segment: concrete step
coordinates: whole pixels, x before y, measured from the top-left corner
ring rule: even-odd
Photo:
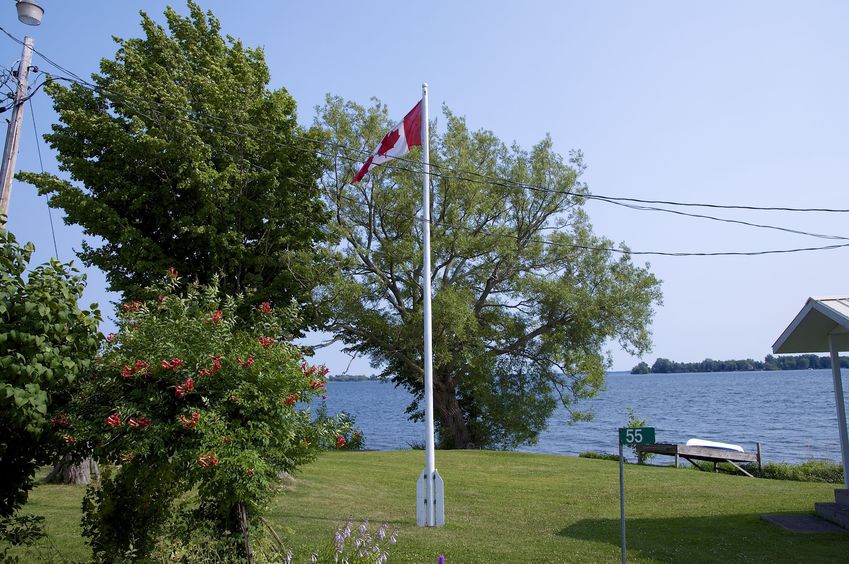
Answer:
[[[849,530],[849,506],[847,506],[835,503],[823,502],[817,502],[815,505],[815,511],[818,516]]]

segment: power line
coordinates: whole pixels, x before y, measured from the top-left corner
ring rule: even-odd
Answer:
[[[486,175],[473,171],[453,169],[437,163],[431,163],[431,168],[449,171],[453,174],[431,173],[441,178],[506,185],[532,190],[539,190],[558,194],[608,202],[627,202],[651,205],[665,205],[681,207],[701,207],[714,209],[819,213],[849,213],[849,209],[843,208],[771,206],[737,205],[645,199],[594,194],[584,194],[566,191],[560,191],[549,188],[521,183],[501,178]],[[85,79],[68,68],[58,63],[37,49],[32,50],[51,65],[73,78],[73,82],[85,87],[99,92],[108,90]],[[293,135],[293,137],[315,144],[320,144],[345,153],[358,153],[366,158],[372,151],[362,148],[352,148],[330,141],[324,141],[304,136]],[[419,165],[417,161],[403,157],[396,157],[392,161]],[[1,31],[16,43],[23,44],[21,40],[0,26]],[[249,128],[274,133],[274,131],[251,124],[241,124]],[[152,103],[165,107],[165,103],[141,100],[146,103]],[[210,116],[214,120],[227,123],[224,119]],[[344,158],[359,162],[346,154]],[[715,219],[706,215],[703,219]],[[410,170],[396,166],[402,170]],[[457,173],[468,175],[463,177]],[[110,92],[114,97],[117,93]]]
[[[30,112],[32,120],[35,137],[35,141],[40,168],[43,175],[45,171],[40,145],[41,141],[36,123],[36,119],[34,115],[34,105],[30,103]],[[47,207],[52,238],[54,249],[54,256],[58,259],[59,255],[51,209],[48,202]]]
[[[719,252],[678,252],[656,251],[637,251],[622,249],[614,247],[596,247],[583,245],[562,243],[534,237],[531,241],[550,246],[565,248],[573,248],[583,250],[608,252],[626,255],[645,256],[694,257],[739,256],[756,256],[776,254],[787,254],[803,252],[820,251],[849,247],[849,243],[837,244],[818,247],[807,247],[784,249],[753,251]],[[466,226],[431,220],[430,225],[440,227],[448,227],[453,229],[474,232],[472,228]],[[390,214],[417,221],[422,221],[422,218],[416,215],[403,214],[392,210],[385,210]],[[335,197],[363,206],[369,206],[368,202],[364,202],[344,195],[339,194]],[[488,232],[488,236],[521,240],[518,236],[504,233]]]
[[[752,223],[743,221],[664,209],[626,204],[617,201],[640,202],[660,202],[656,201],[613,197],[556,190],[483,175],[474,172],[462,171],[482,179],[478,180],[453,174],[431,173],[435,177],[509,188],[519,188],[605,202],[643,211],[656,211],[691,217],[744,225],[752,227],[778,230],[813,237],[838,240],[849,240],[847,237],[813,233],[776,226]],[[836,249],[849,245],[837,244],[818,247],[739,252],[674,252],[652,251],[625,251],[621,249],[611,248],[572,246],[589,250],[603,250],[634,255],[677,256],[750,256]],[[114,100],[122,96],[85,80],[38,51],[33,50],[50,64],[74,77],[58,77],[42,73],[55,80],[64,80],[101,94],[105,92],[112,95],[112,101],[127,106],[143,117],[152,118],[124,100]],[[745,206],[723,206],[705,203],[704,207],[778,211],[813,211],[843,213],[849,210],[818,208],[788,208]],[[156,108],[149,110],[161,116],[209,128],[211,124],[180,116],[169,116]],[[354,163],[360,160],[343,153],[329,153],[318,151],[307,151],[328,158],[338,158]],[[318,143],[338,150],[347,148],[339,144],[326,142],[302,136],[292,135],[297,139]],[[305,152],[308,150],[296,145],[275,140],[275,145]],[[277,131],[248,124],[243,124],[252,129],[272,133]],[[703,206],[703,204],[672,202],[661,202],[670,205]],[[162,103],[136,97],[144,103],[165,107]],[[224,130],[224,132],[245,137],[249,135],[241,131]],[[396,169],[417,173],[419,169],[410,169],[393,165]],[[419,164],[409,159],[399,158],[394,161]],[[221,118],[210,116],[217,121],[232,125]],[[16,38],[0,27],[6,35],[19,42]],[[452,170],[434,163],[435,168]],[[370,154],[363,150],[354,150],[364,154]],[[547,244],[553,243],[542,239]]]
[[[663,212],[688,217],[706,219],[726,223],[735,224],[764,229],[776,230],[789,233],[825,239],[838,240],[849,240],[849,237],[821,234],[809,232],[778,226],[754,223],[742,220],[723,218],[701,214],[696,214],[662,208],[632,204],[624,202],[605,199],[609,203],[635,210]]]
[[[849,240],[849,237],[815,233],[772,225],[749,222],[742,220],[731,219],[654,207],[642,206],[620,202],[610,197],[575,192],[559,191],[533,185],[516,183],[508,180],[480,180],[454,175],[432,172],[431,176],[443,179],[458,180],[491,186],[498,186],[510,189],[521,188],[544,193],[549,193],[591,200],[596,200],[640,211],[653,211],[725,223],[742,225],[755,228],[774,230],[811,237],[833,240]],[[353,163],[360,162],[357,158],[341,153],[328,153],[317,150],[308,150],[298,145],[275,140],[274,145],[304,152],[315,153],[326,158],[338,158]],[[210,124],[192,118],[170,115],[151,107],[150,111],[163,117],[209,128]],[[144,118],[153,119],[131,103],[111,98],[112,103],[122,104]],[[100,87],[90,87],[68,77],[53,77],[54,79],[68,81],[98,93],[102,90],[107,90]],[[380,164],[376,166],[418,173],[418,169],[405,168],[397,165]],[[233,130],[224,130],[224,132],[245,137],[250,134]],[[251,126],[258,130],[270,133],[276,133],[272,130]],[[306,137],[292,135],[303,140],[313,140]],[[149,102],[157,106],[165,106],[158,102]],[[405,159],[400,158],[394,160],[411,162]],[[220,122],[224,119],[213,118]]]
[[[627,251],[613,247],[594,247],[575,245],[570,247],[586,250],[597,250],[639,256],[671,256],[675,257],[698,256],[753,256],[829,250],[845,247],[849,244],[836,244],[819,247],[804,247],[788,249],[736,252],[676,252],[654,251]],[[720,218],[711,218],[720,221],[726,221],[734,223],[743,223],[755,227],[769,228],[822,238],[848,240],[848,238],[797,231],[779,227],[751,224],[734,220],[724,220]],[[210,124],[180,116],[169,116],[156,109],[150,109],[155,113],[175,120],[202,126],[209,127]],[[278,141],[274,141],[275,145],[305,152],[313,153],[297,145]],[[117,102],[126,106],[147,119],[154,119],[130,103],[119,100]],[[314,151],[320,155],[328,158],[334,157],[349,161],[356,162],[353,158],[346,155],[331,154]],[[480,184],[494,185],[509,188],[515,187],[508,184],[476,181]],[[248,137],[247,133],[225,129],[224,132],[243,137]],[[262,171],[271,172],[259,165],[243,159],[245,163]],[[463,230],[463,226],[453,226],[443,223],[431,223]],[[685,212],[675,212],[671,210],[663,210],[687,216],[696,216]],[[538,241],[547,244],[564,245],[542,239]],[[79,84],[74,80],[64,77],[52,77],[54,78],[73,82]],[[418,170],[395,167],[418,174]],[[446,177],[438,173],[432,173],[432,176]],[[587,195],[575,194],[576,197],[587,197]],[[297,180],[291,177],[283,177],[293,181]],[[90,90],[99,91],[99,86]],[[266,132],[273,133],[273,131],[265,129]],[[503,236],[500,233],[490,235]],[[88,88],[84,85],[79,85]]]

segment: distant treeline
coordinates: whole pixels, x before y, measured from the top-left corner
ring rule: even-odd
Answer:
[[[332,381],[341,382],[349,382],[364,381],[368,381],[372,379],[370,376],[362,375],[349,375],[343,374],[341,375],[334,375],[328,376],[328,380]]]
[[[752,359],[738,360],[720,360],[706,359],[700,362],[685,363],[672,361],[665,358],[658,358],[651,367],[646,362],[641,362],[630,370],[632,374],[665,373],[716,372],[787,370],[831,369],[831,356],[819,356],[812,354],[792,356],[779,356],[767,355],[763,361],[756,361]],[[840,368],[849,368],[849,357],[840,356]]]

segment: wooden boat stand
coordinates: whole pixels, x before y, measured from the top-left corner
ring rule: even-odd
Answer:
[[[727,462],[749,477],[753,477],[750,473],[743,469],[738,463],[748,462],[757,464],[759,471],[762,471],[761,452],[761,445],[757,442],[757,453],[740,452],[716,448],[689,446],[682,444],[659,443],[648,445],[637,445],[636,450],[638,457],[638,462],[642,463],[645,454],[656,454],[674,456],[676,469],[680,466],[680,459],[683,458],[702,471],[708,471],[694,461],[713,462],[713,471],[717,473],[717,462]]]

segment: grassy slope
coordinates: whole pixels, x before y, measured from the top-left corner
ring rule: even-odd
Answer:
[[[311,548],[329,543],[337,526],[351,516],[356,521],[368,518],[374,526],[386,521],[400,530],[390,561],[431,563],[442,553],[449,563],[490,562],[615,562],[619,560],[618,464],[608,461],[518,453],[470,452],[438,452],[437,464],[446,485],[446,528],[428,529],[415,527],[415,480],[423,464],[423,451],[331,452],[303,470],[297,480],[276,502],[269,519],[301,557]],[[829,534],[807,535],[786,532],[758,519],[761,513],[811,512],[814,502],[834,499],[831,485],[762,480],[653,467],[627,466],[626,473],[629,561],[652,562],[803,562],[841,561],[849,552],[849,535]],[[80,488],[41,486],[34,491],[27,509],[47,516],[50,530],[64,560],[86,558],[88,554],[78,535]]]
[[[385,520],[400,528],[394,561],[433,562],[443,552],[449,562],[613,562],[619,559],[618,464],[613,462],[517,453],[467,452],[438,452],[437,463],[446,485],[446,528],[433,530],[415,527],[414,483],[423,463],[423,453],[413,451],[361,453],[347,452],[330,453],[305,471],[292,492],[283,497],[272,518],[293,539],[312,547],[327,540],[339,522],[350,516],[356,520],[368,517],[375,525]],[[663,468],[627,466],[626,473],[629,561],[840,561],[849,551],[849,535],[799,535],[786,532],[758,519],[761,513],[812,511],[814,502],[833,499],[833,485],[761,480]]]

